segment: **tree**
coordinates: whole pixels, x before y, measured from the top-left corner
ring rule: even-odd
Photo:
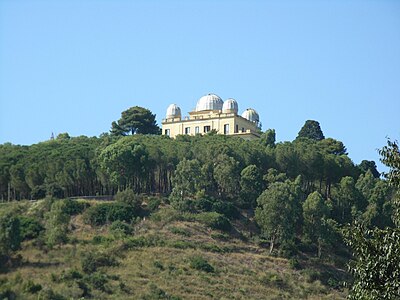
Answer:
[[[194,198],[197,193],[203,191],[206,183],[205,177],[203,174],[201,166],[197,159],[189,160],[183,159],[177,166],[174,176],[172,180],[173,187],[172,192],[170,196],[171,201],[176,201],[183,200],[187,198]]]
[[[259,168],[255,165],[249,165],[241,171],[240,177],[241,197],[242,201],[252,207],[254,207],[256,203],[257,198],[261,193],[263,191],[264,187],[263,177]]]
[[[351,266],[350,270],[354,276],[354,283],[351,289],[350,299],[400,299],[400,236],[399,201],[400,195],[399,191],[400,185],[400,154],[397,142],[392,142],[389,140],[387,145],[380,152],[382,157],[381,161],[387,165],[390,169],[389,173],[385,174],[389,182],[396,190],[396,201],[392,202],[395,209],[393,216],[393,220],[396,226],[395,228],[387,228],[383,230],[378,228],[371,229],[367,229],[361,224],[356,224],[352,227],[349,227],[345,233],[346,243],[352,248],[355,259]]]
[[[121,118],[116,122],[112,122],[111,135],[148,134],[160,134],[160,129],[157,125],[155,119],[156,115],[151,113],[151,111],[145,108],[137,106],[135,106],[126,110],[121,113]]]
[[[303,204],[304,231],[306,238],[310,240],[313,243],[317,244],[318,252],[318,256],[320,259],[322,250],[322,246],[325,236],[326,229],[325,228],[325,221],[329,213],[329,209],[325,203],[323,197],[319,192],[315,191],[309,195]]]
[[[10,213],[6,213],[0,217],[0,266],[8,260],[11,253],[19,249],[21,241],[20,226],[20,221],[17,217]]]
[[[378,172],[377,167],[375,161],[363,160],[362,161],[358,166],[362,173],[367,173],[365,172],[370,171],[375,178],[379,178],[380,177],[380,173]]]
[[[214,179],[218,186],[219,193],[225,198],[235,198],[239,191],[239,179],[240,175],[239,171],[239,163],[232,157],[225,154],[221,154],[216,158],[216,162],[214,168]]]
[[[268,236],[270,241],[270,253],[272,253],[277,242],[284,244],[290,244],[294,241],[296,223],[299,218],[299,211],[298,206],[300,202],[298,190],[299,184],[296,182],[285,181],[272,183],[257,199],[258,206],[255,213],[255,217],[257,222],[261,228],[262,232]]]
[[[312,120],[307,120],[299,132],[297,138],[295,139],[304,138],[308,138],[310,139],[319,141],[324,139],[324,136],[322,130],[321,130],[319,122]]]
[[[46,214],[46,237],[47,243],[49,247],[53,247],[54,245],[66,243],[67,239],[68,225],[70,218],[66,211],[67,207],[65,200],[55,200],[51,206],[51,210]]]
[[[275,146],[276,138],[276,134],[275,129],[269,129],[262,133],[260,139],[261,144],[265,145],[266,146],[274,147]]]

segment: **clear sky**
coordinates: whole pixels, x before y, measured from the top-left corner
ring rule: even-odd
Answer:
[[[386,137],[400,140],[400,1],[213,1],[209,0],[187,1],[40,1],[0,0],[0,143],[8,142],[28,145],[49,139],[52,134],[67,132],[72,136],[84,135],[97,136],[110,129],[111,122],[118,119],[123,110],[136,105],[143,106],[156,113],[159,126],[169,103],[175,103],[180,106],[184,115],[195,107],[197,101],[202,95],[212,92],[224,99],[232,97],[239,102],[239,112],[251,106],[259,112],[264,129],[275,128],[278,141],[293,140],[306,119],[318,120],[326,137],[332,137],[344,142],[353,161],[358,164],[364,159],[379,161],[377,149],[386,144]]]

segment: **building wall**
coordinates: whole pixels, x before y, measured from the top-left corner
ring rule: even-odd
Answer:
[[[218,134],[236,135],[241,136],[246,139],[251,139],[258,138],[259,136],[257,128],[255,124],[233,113],[227,114],[211,112],[205,113],[191,113],[189,118],[183,120],[179,118],[162,120],[162,135],[168,135],[173,138],[180,134],[196,135],[196,127],[198,127],[199,131],[198,133],[202,134],[206,133],[205,126],[209,126],[209,130],[216,130]],[[225,133],[226,129],[229,132]]]

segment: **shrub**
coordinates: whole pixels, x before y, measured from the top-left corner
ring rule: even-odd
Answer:
[[[289,264],[291,268],[297,270],[301,269],[301,266],[297,258],[290,258],[289,260]]]
[[[196,212],[196,207],[195,209],[196,202],[195,200],[187,198],[188,199],[181,199],[179,198],[171,202],[173,207],[177,210],[181,212]]]
[[[195,205],[196,210],[202,212],[206,212],[212,210],[213,203],[209,199],[203,198],[199,198],[201,199],[196,200]]]
[[[81,265],[83,272],[88,273],[92,273],[96,271],[99,267],[108,266],[114,266],[118,265],[118,263],[114,256],[103,253],[96,253],[88,252],[83,255],[81,259]]]
[[[130,206],[136,211],[140,209],[142,201],[139,195],[135,194],[132,189],[127,189],[123,191],[118,191],[114,198],[117,202],[124,203]]]
[[[38,185],[40,186],[35,186],[32,188],[31,195],[32,199],[36,200],[45,198],[46,194],[46,187],[42,185]]]
[[[92,240],[92,244],[97,245],[103,244],[108,245],[115,240],[113,238],[99,235],[95,235]]]
[[[145,295],[140,299],[145,300],[156,300],[160,299],[167,300],[180,300],[181,298],[171,295],[170,295],[160,288],[158,287],[154,284],[150,284],[150,290],[148,294]]]
[[[44,226],[35,218],[25,216],[21,216],[19,217],[20,223],[20,232],[22,240],[26,240],[31,239],[38,237],[40,233],[44,231]]]
[[[82,213],[86,208],[90,206],[91,205],[87,202],[83,202],[75,200],[67,199],[65,200],[64,200],[66,205],[65,208],[65,212],[69,215],[77,215]]]
[[[148,197],[147,200],[147,206],[150,212],[152,212],[156,211],[159,207],[161,203],[161,199],[156,197]]]
[[[65,300],[66,298],[61,295],[56,293],[51,289],[43,289],[45,290],[41,290],[38,296],[38,300]]]
[[[197,270],[204,271],[208,273],[212,273],[215,271],[213,267],[201,256],[193,256],[190,260],[190,267]]]
[[[228,218],[231,219],[237,218],[239,215],[239,213],[237,209],[232,203],[224,201],[220,201],[218,200],[212,204],[212,210],[221,214],[222,214]]]
[[[171,227],[170,229],[171,233],[172,233],[188,237],[192,235],[191,234],[189,230],[185,228],[177,227]]]
[[[103,225],[109,222],[120,221],[124,221],[129,223],[136,214],[132,207],[125,203],[118,202],[114,203],[103,203],[92,206],[87,209],[84,214],[84,222],[93,226],[98,226]]]
[[[106,275],[98,272],[94,272],[86,277],[86,280],[96,289],[107,293],[108,289],[106,286],[107,282],[108,284],[108,279]]]
[[[29,280],[24,284],[23,290],[24,288],[24,291],[33,294],[38,293],[41,289],[42,291],[42,286],[39,284],[35,284],[33,281]]]
[[[215,212],[207,212],[205,213],[197,214],[196,219],[200,222],[211,228],[225,231],[229,231],[231,228],[231,224],[229,220],[224,216],[219,213]]]
[[[133,230],[132,226],[131,226],[125,222],[117,220],[112,223],[109,229],[111,234],[115,236],[116,237],[122,237],[131,234]]]

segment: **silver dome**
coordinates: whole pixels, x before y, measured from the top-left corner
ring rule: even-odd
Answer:
[[[224,102],[222,108],[222,112],[225,113],[233,113],[237,114],[238,112],[238,104],[235,99],[230,98],[225,101]]]
[[[252,108],[248,108],[242,113],[242,117],[248,120],[257,124],[259,123],[259,116],[257,112],[253,109]]]
[[[200,98],[197,103],[195,111],[216,110],[222,110],[223,103],[222,99],[218,96],[214,94],[209,94]]]
[[[170,104],[167,109],[166,116],[167,119],[174,118],[181,118],[181,109],[175,104]]]

